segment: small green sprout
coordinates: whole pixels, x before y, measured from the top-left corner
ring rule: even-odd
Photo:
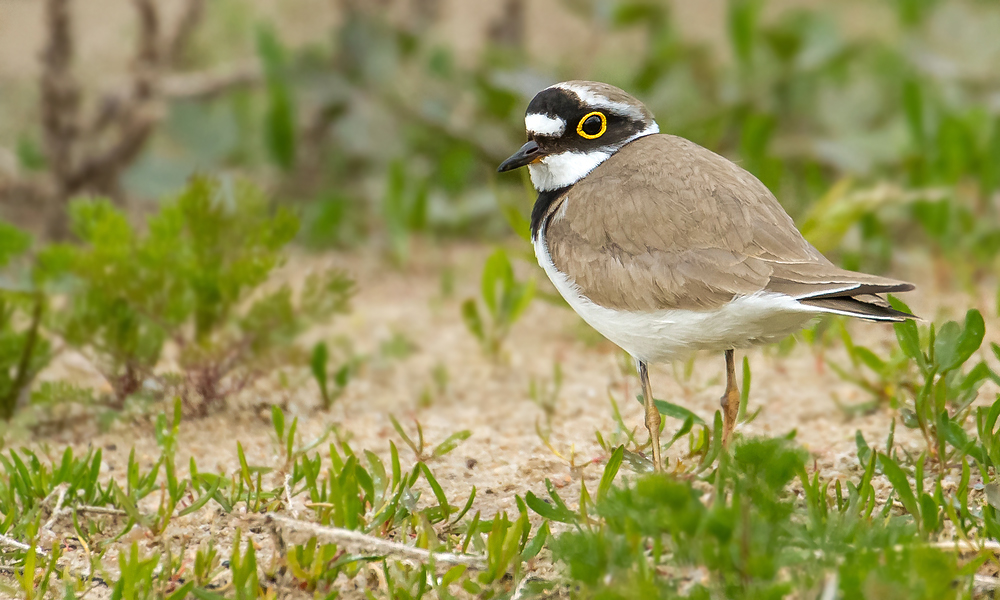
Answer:
[[[342,395],[352,376],[358,367],[359,360],[351,360],[341,365],[334,371],[332,379],[333,387],[330,387],[330,379],[328,372],[329,351],[326,342],[319,342],[314,346],[310,360],[310,370],[319,388],[324,409],[329,409],[338,398]]]
[[[453,450],[463,441],[469,438],[472,434],[470,430],[465,430],[459,431],[450,435],[442,442],[434,447],[428,455],[425,451],[426,447],[422,427],[419,422],[415,420],[417,435],[417,440],[415,441],[408,435],[394,415],[388,414],[393,427],[407,445],[414,453],[418,461],[426,461],[435,458],[441,457],[449,453]]]
[[[502,249],[498,249],[485,261],[481,281],[481,294],[485,310],[482,314],[476,301],[470,298],[463,302],[461,310],[463,319],[468,329],[480,343],[487,355],[496,359],[500,356],[502,345],[508,334],[512,325],[520,318],[532,300],[535,290],[534,278],[522,283],[515,279],[513,269],[506,252]]]

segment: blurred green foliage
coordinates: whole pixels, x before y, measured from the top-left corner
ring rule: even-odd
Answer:
[[[39,334],[47,306],[47,301],[20,278],[0,273],[0,419],[9,421],[20,404],[24,404],[29,387],[34,377],[48,362],[51,357],[50,343]],[[30,249],[31,237],[12,226],[0,220],[0,268],[6,267],[13,261],[18,261]]]
[[[354,243],[374,233],[397,259],[405,259],[410,233],[475,235],[504,232],[501,211],[510,219],[511,206],[524,213],[533,199],[516,176],[497,176],[493,169],[523,137],[522,109],[536,90],[559,79],[588,78],[609,81],[643,98],[658,117],[663,131],[681,135],[735,159],[765,182],[795,217],[808,220],[807,235],[851,267],[884,268],[894,245],[926,246],[938,254],[976,259],[961,275],[973,275],[993,265],[1000,244],[999,207],[990,200],[1000,189],[1000,118],[991,100],[1000,86],[1000,76],[985,66],[1000,50],[987,25],[1000,22],[1000,7],[988,2],[889,1],[863,6],[795,8],[773,12],[764,0],[729,0],[725,19],[726,44],[690,41],[666,3],[615,0],[566,3],[566,14],[583,19],[600,52],[621,52],[603,41],[624,35],[635,42],[629,53],[604,56],[582,71],[557,54],[539,61],[520,43],[489,43],[477,57],[460,56],[428,34],[434,19],[397,21],[376,8],[349,3],[328,42],[293,48],[268,26],[257,29],[257,46],[265,81],[259,91],[239,91],[202,104],[188,101],[171,106],[171,119],[130,180],[138,193],[165,180],[154,173],[171,173],[176,186],[185,172],[214,165],[254,170],[273,164],[282,199],[303,202],[304,239],[313,245]],[[842,16],[853,12],[880,18],[878,28],[854,32]],[[977,33],[977,45],[957,41],[966,31]]]
[[[51,347],[49,342],[41,337],[40,330],[46,306],[46,300],[37,294],[12,293],[0,288],[0,420],[9,420],[19,406],[25,404],[29,387],[34,377],[51,359]]]
[[[761,0],[727,0],[724,18],[706,17],[720,35],[698,40],[681,21],[692,9],[672,10],[672,3],[641,0],[566,0],[557,7],[529,7],[518,15],[503,14],[506,37],[491,30],[469,34],[486,42],[476,54],[461,52],[440,37],[441,10],[419,8],[407,19],[371,3],[351,2],[338,4],[336,23],[327,37],[300,44],[238,3],[220,2],[206,7],[206,36],[191,57],[197,67],[215,68],[223,57],[254,51],[262,73],[254,85],[168,102],[167,115],[150,144],[124,177],[123,186],[134,197],[174,196],[193,172],[234,170],[267,185],[302,216],[301,240],[313,248],[375,240],[399,263],[406,260],[414,233],[434,238],[499,236],[508,232],[504,219],[522,234],[533,196],[522,175],[496,175],[494,168],[523,138],[522,111],[534,92],[563,79],[596,79],[615,84],[641,97],[658,117],[662,131],[681,135],[736,160],[769,186],[815,244],[847,267],[882,271],[900,246],[949,258],[960,283],[975,281],[997,268],[1000,238],[1000,112],[995,108],[1000,78],[994,66],[1000,59],[1000,5],[990,1],[894,0],[848,3],[821,2],[790,8]],[[579,39],[538,52],[529,22],[541,15],[568,19],[585,28],[594,60],[578,60]],[[17,158],[26,171],[44,169],[34,124],[17,133]]]

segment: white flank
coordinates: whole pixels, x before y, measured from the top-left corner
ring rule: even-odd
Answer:
[[[596,150],[587,153],[570,151],[546,156],[539,161],[528,165],[531,181],[536,190],[541,192],[554,190],[574,184],[588,174],[612,154],[607,151]]]
[[[543,229],[534,240],[536,258],[561,295],[589,325],[635,358],[650,363],[666,362],[685,357],[695,351],[735,349],[778,340],[798,330],[814,316],[823,312],[836,312],[802,304],[787,295],[762,292],[737,298],[719,309],[702,311],[686,310],[665,310],[647,313],[615,310],[602,307],[581,295],[576,284],[556,268],[549,255]]]
[[[530,134],[555,137],[560,137],[564,134],[566,126],[566,121],[558,117],[553,117],[543,114],[534,113],[525,115],[525,123],[526,129]]]

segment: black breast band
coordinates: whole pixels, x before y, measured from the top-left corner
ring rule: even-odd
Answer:
[[[530,227],[532,241],[536,238],[540,229],[541,229],[551,206],[560,198],[566,194],[573,185],[563,187],[549,191],[540,192],[532,209]]]

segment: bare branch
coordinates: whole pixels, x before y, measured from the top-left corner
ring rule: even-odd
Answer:
[[[161,9],[164,2],[156,0],[131,0],[138,20],[130,77],[125,87],[105,94],[97,100],[95,112],[84,119],[81,114],[83,89],[72,73],[74,46],[71,0],[44,0],[47,32],[42,59],[40,94],[44,147],[49,168],[48,176],[54,184],[49,195],[57,209],[49,223],[51,236],[61,238],[69,232],[63,206],[74,195],[84,192],[102,193],[121,200],[120,176],[137,158],[165,113],[164,99],[168,97],[202,98],[221,93],[233,87],[252,83],[260,79],[259,67],[254,64],[223,71],[189,74],[166,80],[167,71],[178,64],[204,14],[206,0],[185,0],[175,24],[165,32]]]
[[[46,0],[46,17],[47,39],[42,54],[42,74],[40,83],[41,91],[40,98],[45,151],[49,165],[57,181],[66,181],[73,169],[73,148],[79,132],[78,119],[80,100],[80,88],[71,71],[72,56],[74,48],[71,27],[71,17],[69,9],[69,0]]]
[[[163,78],[160,85],[160,92],[165,98],[176,99],[208,99],[218,96],[235,88],[252,86],[260,83],[263,77],[262,70],[257,60],[210,70],[186,73],[172,74]]]
[[[138,155],[155,126],[161,118],[162,109],[156,106],[161,57],[160,17],[153,0],[132,0],[137,12],[139,26],[136,50],[132,71],[131,89],[126,99],[105,102],[95,119],[91,131],[100,132],[104,124],[113,120],[118,126],[116,142],[102,152],[88,156],[67,180],[67,188],[72,191],[90,189],[116,195],[119,175]]]
[[[205,0],[188,0],[172,34],[167,41],[163,50],[165,54],[164,63],[175,67],[180,63],[192,35],[203,16],[204,12]]]
[[[286,502],[286,506],[294,518],[298,518],[298,511],[293,507],[293,503],[291,489],[291,483],[292,475],[286,472],[284,479],[284,489]]]

